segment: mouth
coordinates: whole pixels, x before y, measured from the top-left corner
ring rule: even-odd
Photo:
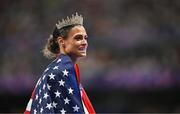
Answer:
[[[86,52],[87,48],[85,47],[81,47],[80,46],[79,51]]]

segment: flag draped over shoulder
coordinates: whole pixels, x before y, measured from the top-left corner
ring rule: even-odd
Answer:
[[[95,113],[95,112],[83,88],[80,83],[80,79],[79,70],[77,64],[74,66],[69,56],[61,54],[59,57],[50,64],[48,66],[38,81],[30,99],[26,109],[25,114],[34,113],[32,114],[41,113],[59,113],[63,114],[68,113]]]

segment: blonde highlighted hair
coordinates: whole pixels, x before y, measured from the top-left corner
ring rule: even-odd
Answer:
[[[51,47],[53,44],[53,37],[51,34],[50,36],[47,40],[47,43],[42,51],[44,56],[49,59],[52,59],[56,57],[56,54],[51,51]]]

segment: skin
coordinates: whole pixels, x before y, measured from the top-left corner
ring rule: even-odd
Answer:
[[[61,37],[58,38],[58,43],[60,47],[60,53],[69,55],[71,58],[74,64],[75,62],[76,64],[77,59],[81,57],[86,57],[87,47],[88,47],[87,36],[88,38],[85,28],[82,26],[79,25],[74,27],[69,31],[67,39],[65,39]]]

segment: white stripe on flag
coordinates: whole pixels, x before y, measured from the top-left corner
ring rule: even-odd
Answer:
[[[89,113],[85,105],[84,104],[83,100],[80,101],[82,101],[83,106],[85,114],[89,114]],[[81,98],[82,99],[82,91],[80,92],[81,94]]]
[[[30,111],[31,109],[32,102],[32,98],[31,98],[28,103],[27,108],[26,106],[26,111]]]

